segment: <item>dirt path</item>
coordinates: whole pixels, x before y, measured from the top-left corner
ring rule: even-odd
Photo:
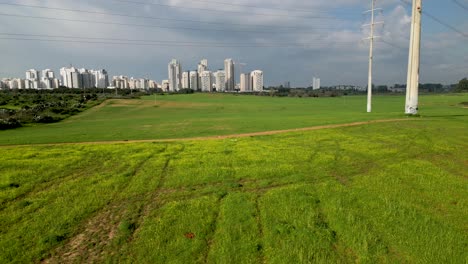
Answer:
[[[238,138],[258,136],[274,135],[292,132],[310,131],[317,130],[338,128],[358,126],[372,124],[383,123],[418,120],[416,119],[406,118],[404,119],[387,119],[367,121],[339,124],[325,125],[302,128],[279,130],[256,132],[236,134],[227,135],[211,136],[200,137],[184,138],[156,139],[134,140],[127,140],[105,141],[81,142],[55,143],[25,144],[13,145],[4,145],[0,147],[7,147],[30,146],[34,145],[41,146],[69,145],[79,145],[120,144],[140,143],[161,142],[188,141],[200,141],[222,139]]]

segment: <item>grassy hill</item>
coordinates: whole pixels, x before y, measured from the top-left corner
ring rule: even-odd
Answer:
[[[141,100],[110,100],[99,107],[90,110],[59,123],[22,128],[8,131],[0,131],[0,145],[97,141],[130,140],[176,138],[221,135],[272,130],[298,128],[328,124],[337,124],[361,121],[404,117],[404,96],[375,96],[374,101],[374,112],[370,114],[365,112],[366,96],[355,96],[335,98],[278,98],[213,94],[188,95],[161,96],[155,97],[146,97]],[[466,111],[459,103],[468,101],[468,95],[421,96],[421,112],[424,117],[432,118],[437,116],[452,117],[458,115],[466,115]]]
[[[0,147],[0,262],[80,263],[85,262],[160,263],[462,263],[468,259],[466,249],[468,242],[468,125],[467,110],[458,103],[466,100],[466,96],[423,96],[423,118],[358,126],[288,133],[267,136],[189,141],[142,143],[6,146]],[[181,136],[213,135],[214,131],[202,131],[190,126],[182,133],[176,125],[180,120],[203,119],[192,123],[229,126],[233,133],[263,129],[282,129],[296,126],[361,121],[366,117],[379,119],[401,117],[401,97],[378,98],[376,104],[376,114],[367,115],[361,111],[362,97],[313,99],[275,98],[197,95],[161,98],[157,108],[150,97],[136,105],[129,106],[129,101],[115,101],[58,124],[63,129],[55,130],[50,125],[20,129],[15,132],[39,143],[70,140],[66,132],[73,127],[87,132],[86,141],[118,139],[117,135],[101,138],[106,130],[84,125],[95,123],[113,124],[119,132],[149,122],[152,111],[165,111],[159,118],[169,125],[158,134],[162,138],[179,132]],[[292,122],[278,110],[270,120],[267,113],[284,107],[292,118]],[[42,136],[33,137],[48,130],[50,139],[41,141]],[[105,116],[117,117],[120,110],[121,119],[110,121]],[[213,112],[219,105],[225,105],[221,112]],[[140,137],[149,137],[154,134],[141,132]],[[9,143],[4,134],[0,134],[3,143]],[[313,117],[303,111],[318,112]],[[338,101],[350,107],[338,107]],[[396,109],[388,114],[382,109]],[[143,113],[144,118],[137,119],[138,113]],[[325,115],[327,108],[330,112],[328,120]],[[269,111],[256,113],[261,108]],[[115,133],[108,127],[107,134]]]

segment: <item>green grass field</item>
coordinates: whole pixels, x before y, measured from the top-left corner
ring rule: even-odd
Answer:
[[[394,118],[404,118],[404,96],[374,96],[374,112],[370,114],[366,113],[366,96],[356,96],[333,98],[276,98],[247,96],[194,94],[194,95],[163,96],[143,98],[143,100],[111,100],[100,107],[92,109],[59,123],[22,128],[8,131],[0,131],[0,145],[71,142],[128,140],[179,138],[233,134],[249,132],[308,127],[318,125],[347,123],[361,121]],[[440,116],[451,118],[458,115],[466,115],[467,110],[462,108],[459,104],[468,101],[468,95],[457,95],[421,96],[421,114],[427,118]]]
[[[468,111],[459,104],[468,100],[467,96],[422,96],[422,118],[385,123],[265,136],[207,140],[137,143],[7,146],[0,147],[0,263],[81,263],[85,262],[126,263],[466,263],[468,259]],[[155,108],[151,97],[140,101],[113,101],[58,124],[33,127],[0,133],[1,144],[118,140],[123,136],[133,139],[198,136],[258,131],[387,118],[401,118],[401,97],[376,97],[375,113],[367,116],[361,109],[363,97],[306,99],[196,95],[159,98]],[[86,136],[75,138],[71,137],[74,131],[86,131]],[[150,130],[137,130],[143,124],[155,125]],[[150,122],[152,112],[156,121]]]

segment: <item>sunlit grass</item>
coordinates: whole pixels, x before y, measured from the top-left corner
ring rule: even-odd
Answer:
[[[444,119],[437,118],[267,136],[217,140],[162,143],[1,147],[0,163],[0,263],[50,262],[203,263],[406,263],[464,263],[467,258],[468,229],[467,118],[462,116]]]

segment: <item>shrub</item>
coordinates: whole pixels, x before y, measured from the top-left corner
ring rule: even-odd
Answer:
[[[60,118],[51,116],[52,115],[38,115],[33,118],[33,121],[37,123],[52,123],[56,122],[60,120]]]
[[[20,122],[17,119],[13,118],[7,118],[3,119],[0,119],[0,130],[4,130],[8,129],[17,128],[22,126]]]

